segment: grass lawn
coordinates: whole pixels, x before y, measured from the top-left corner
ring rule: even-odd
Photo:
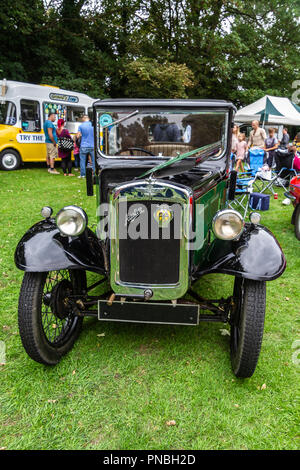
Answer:
[[[262,222],[275,233],[287,257],[287,269],[282,277],[268,284],[265,331],[260,359],[254,376],[250,379],[236,379],[231,370],[229,352],[229,336],[221,334],[220,330],[229,327],[222,324],[201,323],[199,327],[191,327],[104,323],[85,318],[81,336],[70,353],[56,367],[47,367],[32,361],[26,354],[21,344],[17,324],[17,306],[22,274],[14,265],[14,251],[18,241],[26,230],[41,218],[40,210],[43,205],[51,205],[56,213],[62,206],[72,203],[81,206],[88,212],[90,225],[95,223],[95,196],[88,198],[85,194],[85,181],[74,178],[50,175],[44,169],[27,167],[15,172],[0,172],[1,223],[0,234],[0,304],[0,340],[6,344],[6,364],[0,367],[0,448],[11,449],[270,449],[299,449],[299,367],[292,362],[293,344],[299,337],[299,321],[300,301],[299,286],[300,268],[299,245],[290,222],[293,206],[282,206],[283,192],[279,191],[279,200],[271,199],[271,211],[262,214]],[[210,297],[231,295],[233,280],[230,276],[210,275],[198,281],[198,291]],[[175,427],[165,424],[170,420],[176,420]]]

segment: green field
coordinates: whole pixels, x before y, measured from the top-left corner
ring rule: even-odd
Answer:
[[[271,211],[262,214],[262,222],[272,230],[280,242],[287,259],[287,268],[283,276],[267,285],[267,308],[264,337],[259,363],[252,379],[236,379],[231,370],[229,352],[229,336],[223,330],[229,327],[215,323],[203,323],[198,327],[190,327],[104,323],[85,318],[82,334],[72,350],[56,367],[47,367],[32,361],[25,353],[18,334],[17,321],[18,295],[23,274],[14,266],[14,252],[17,242],[26,230],[41,218],[40,210],[43,205],[51,205],[56,213],[63,205],[73,203],[81,206],[88,212],[90,225],[95,223],[95,197],[86,198],[84,180],[48,174],[44,168],[27,168],[14,172],[0,172],[1,229],[0,236],[0,290],[1,294],[0,339],[6,345],[6,364],[0,366],[0,449],[13,449],[295,449],[299,448],[299,368],[292,359],[294,353],[293,344],[299,337],[299,319],[300,305],[299,282],[300,270],[299,243],[294,235],[293,227],[290,222],[293,207],[281,205],[284,195],[279,191],[279,200],[271,199]],[[231,295],[233,280],[230,276],[211,275],[198,281],[198,291],[211,298]],[[175,420],[175,426],[166,425],[169,420]]]

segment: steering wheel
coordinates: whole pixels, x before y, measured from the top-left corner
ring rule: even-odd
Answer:
[[[134,156],[133,151],[140,151],[145,153],[151,156],[155,156],[155,154],[143,148],[137,147],[128,147],[130,148],[123,149],[117,152],[116,155],[118,155],[122,152],[129,150],[130,154],[130,156]]]

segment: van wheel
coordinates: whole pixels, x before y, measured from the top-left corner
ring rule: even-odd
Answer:
[[[69,295],[84,295],[86,287],[86,275],[84,271],[76,270],[61,270],[48,272],[25,272],[20,292],[18,314],[19,331],[22,343],[28,355],[37,362],[48,365],[56,365],[64,355],[69,351],[78,337],[81,329],[83,318],[76,315],[72,303],[68,302]]]
[[[246,279],[236,277],[234,287],[234,307],[230,318],[231,330],[231,337],[230,341],[231,353],[231,361],[234,374],[238,377],[244,378],[251,377],[255,370],[259,357],[262,341],[264,327],[264,323],[266,300],[266,285],[264,281],[257,281]]]
[[[18,169],[21,163],[21,159],[19,155],[15,150],[8,149],[3,151],[0,155],[0,168],[3,170],[10,171]]]

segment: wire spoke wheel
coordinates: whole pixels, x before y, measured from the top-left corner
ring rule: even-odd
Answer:
[[[70,307],[66,314],[65,318],[60,318],[55,309],[55,303],[52,298],[59,291],[54,289],[60,286],[64,280],[68,281],[73,288],[70,272],[66,270],[49,272],[46,278],[43,290],[43,302],[41,308],[41,316],[44,333],[49,343],[56,344],[62,343],[72,328],[74,320],[74,313]],[[75,293],[72,288],[72,291],[66,292],[66,296]]]
[[[77,316],[71,298],[72,295],[84,295],[86,288],[86,276],[84,271],[74,270],[60,270],[46,273],[25,273],[20,293],[19,306],[19,327],[21,339],[26,350],[30,357],[38,362],[49,364],[56,364],[64,354],[66,354],[72,347],[80,332],[82,323],[82,318]]]

